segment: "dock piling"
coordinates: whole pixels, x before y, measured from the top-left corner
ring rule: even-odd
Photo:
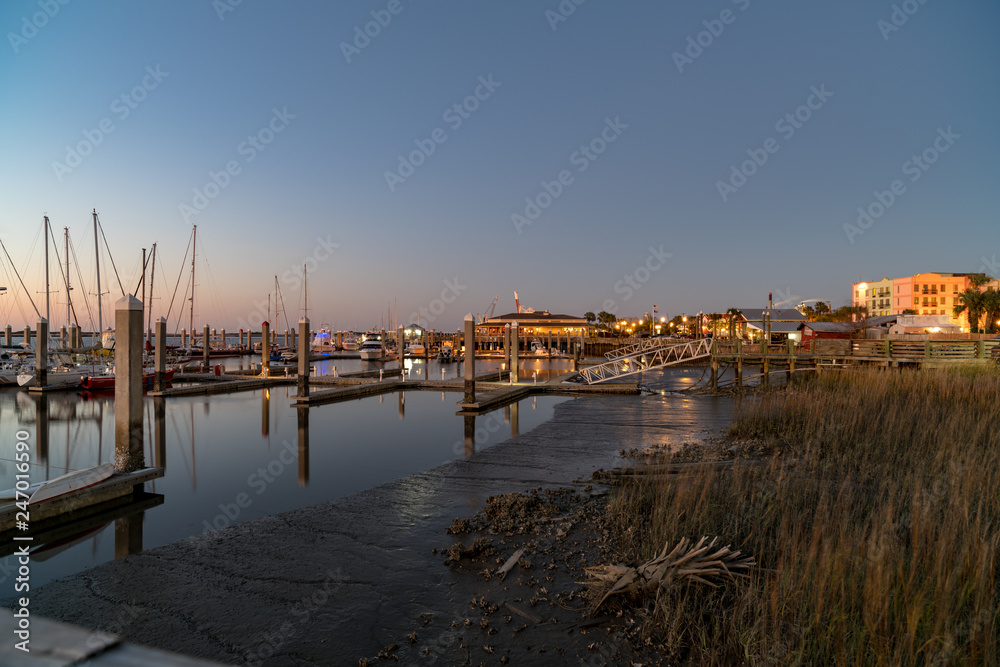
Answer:
[[[11,344],[12,338],[12,328],[9,324],[5,326],[4,339],[4,345],[10,348]]]
[[[115,386],[115,473],[131,472],[144,468],[142,392],[143,303],[132,296],[128,295],[116,301],[115,316],[115,337],[116,343],[114,355],[116,380]]]
[[[506,368],[510,368],[511,354],[510,350],[511,342],[511,333],[510,324],[508,323],[504,325],[504,337],[503,341],[504,353],[504,363]]]
[[[519,383],[519,350],[520,346],[519,325],[516,319],[511,325],[511,364],[510,368],[511,372],[511,383]]]
[[[30,326],[25,326],[23,335],[24,345],[26,349],[30,347],[31,341],[31,331]]]
[[[47,357],[48,347],[48,321],[44,318],[40,318],[37,324],[36,333],[36,369],[35,386],[39,388],[44,388],[47,384],[47,375],[48,361]]]
[[[210,327],[205,323],[203,330],[203,337],[202,341],[203,353],[203,368],[205,372],[208,372],[210,368],[210,349],[211,345],[210,336]]]
[[[163,391],[165,387],[166,359],[166,328],[167,324],[165,318],[159,317],[155,324],[155,343],[154,362],[155,366],[154,375],[154,391]]]
[[[473,314],[469,313],[464,317],[465,333],[465,348],[464,361],[465,365],[464,402],[470,404],[475,403],[475,355],[474,328],[475,326]]]
[[[269,377],[270,369],[270,346],[262,343],[261,356],[262,354],[261,377]],[[269,322],[265,321],[262,324],[262,341],[268,340],[269,336]]]
[[[309,360],[309,326],[310,322],[307,316],[299,319],[298,369],[297,390],[297,397],[306,397],[309,393],[309,373],[310,369]]]

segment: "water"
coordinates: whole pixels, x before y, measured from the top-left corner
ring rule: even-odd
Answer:
[[[202,397],[145,398],[145,456],[148,467],[157,462],[157,432],[162,433],[166,476],[146,484],[146,491],[162,498],[162,503],[127,521],[145,550],[209,530],[331,500],[465,456],[527,431],[551,417],[554,405],[570,398],[543,396],[525,399],[515,405],[476,417],[455,416],[460,392],[407,391],[299,410],[291,407],[295,387],[278,388]],[[0,390],[0,435],[7,444],[15,442],[14,434],[22,429],[30,433],[32,482],[50,479],[70,471],[114,461],[114,392],[63,392],[36,396],[19,389]],[[113,521],[70,547],[33,558],[32,585],[37,586],[115,558],[116,530]],[[566,364],[559,360],[531,360],[522,376],[530,378],[532,370],[561,374]],[[0,451],[3,489],[13,485],[15,472],[12,447]],[[359,360],[320,361],[318,372],[329,372],[335,362],[339,371],[364,370],[372,363]],[[7,597],[15,560],[9,556],[0,560],[0,598]],[[418,360],[406,363],[412,371],[439,377],[442,365]],[[228,366],[250,363],[250,358],[219,359]],[[309,444],[300,452],[300,418]],[[475,435],[472,449],[468,448],[464,437],[468,426]],[[445,364],[446,376],[459,364]],[[492,362],[483,362],[476,371],[489,369]]]

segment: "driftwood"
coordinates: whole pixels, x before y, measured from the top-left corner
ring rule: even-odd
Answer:
[[[502,581],[508,572],[519,560],[526,550],[523,546],[513,554],[500,568],[497,573],[500,577]]]
[[[735,576],[747,576],[746,571],[756,564],[752,556],[742,556],[740,551],[732,552],[728,546],[715,548],[718,538],[713,538],[709,543],[707,537],[703,537],[694,545],[686,538],[682,538],[670,552],[668,542],[659,556],[639,566],[610,565],[585,568],[589,585],[596,588],[611,584],[593,609],[594,614],[611,595],[622,594],[648,596],[658,595],[661,590],[683,581],[693,581],[716,587],[714,581],[724,577],[735,580]]]

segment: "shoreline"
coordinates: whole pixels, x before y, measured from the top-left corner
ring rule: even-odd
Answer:
[[[573,487],[573,480],[588,480],[595,470],[621,464],[620,450],[664,442],[676,444],[703,438],[706,430],[727,425],[731,413],[710,399],[676,412],[665,410],[661,396],[588,397],[556,405],[553,418],[515,440],[505,440],[466,460],[455,461],[330,502],[267,517],[166,545],[44,585],[32,595],[32,611],[39,615],[121,635],[127,641],[184,654],[239,664],[268,656],[268,665],[276,660],[352,664],[394,644],[399,646],[397,657],[406,664],[425,664],[440,658],[467,660],[466,650],[445,639],[455,637],[451,622],[469,606],[462,574],[451,571],[436,553],[456,540],[445,532],[455,517],[468,518],[482,509],[488,496],[543,487]],[[423,640],[411,645],[406,639],[417,627]],[[500,663],[500,655],[483,655]]]

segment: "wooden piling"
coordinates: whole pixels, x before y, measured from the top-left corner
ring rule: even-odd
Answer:
[[[5,326],[4,341],[4,345],[8,347],[12,346],[12,328],[9,324]]]
[[[465,335],[465,353],[464,357],[465,369],[464,396],[464,402],[468,404],[475,404],[475,343],[474,339],[475,329],[474,316],[470,313],[464,317]]]
[[[504,360],[505,368],[510,369],[511,355],[511,328],[509,323],[504,325],[504,337],[503,341],[504,353]]]
[[[203,353],[203,368],[205,372],[208,372],[210,368],[210,328],[206,323],[203,328],[203,337],[202,341]]]
[[[736,359],[736,381],[737,387],[743,387],[743,340],[737,340],[735,345],[737,358]]]
[[[25,326],[23,335],[24,345],[26,349],[30,347],[31,341],[31,331],[30,326]]]
[[[143,304],[133,296],[128,295],[116,301],[115,316],[115,434],[115,473],[129,473],[145,467],[143,444],[142,380]]]
[[[181,347],[188,347],[188,335],[186,329],[182,327],[181,334]]]
[[[711,345],[711,391],[715,392],[718,391],[718,379],[719,373],[718,350],[716,338],[715,340],[714,336]]]
[[[163,391],[165,388],[166,358],[166,328],[167,324],[165,318],[159,317],[155,324],[155,344],[154,361],[155,365],[154,376],[154,391]]]
[[[48,360],[47,356],[48,348],[48,321],[44,318],[40,318],[37,325],[36,332],[36,364],[35,387],[42,388],[47,387],[47,378]]]
[[[297,391],[297,397],[306,397],[309,393],[309,376],[310,372],[309,347],[309,326],[310,322],[308,318],[304,317],[299,320],[298,368]]]
[[[261,356],[262,354],[261,377],[269,377],[270,369],[270,346],[262,343]],[[269,340],[269,322],[265,321],[262,324],[262,341],[266,341]]]
[[[520,345],[519,324],[515,320],[511,325],[511,337],[512,341],[511,358],[511,382],[515,384],[519,382],[519,353]]]
[[[69,343],[68,342],[68,337],[67,328],[65,325],[60,327],[60,347],[64,349],[68,347]]]

